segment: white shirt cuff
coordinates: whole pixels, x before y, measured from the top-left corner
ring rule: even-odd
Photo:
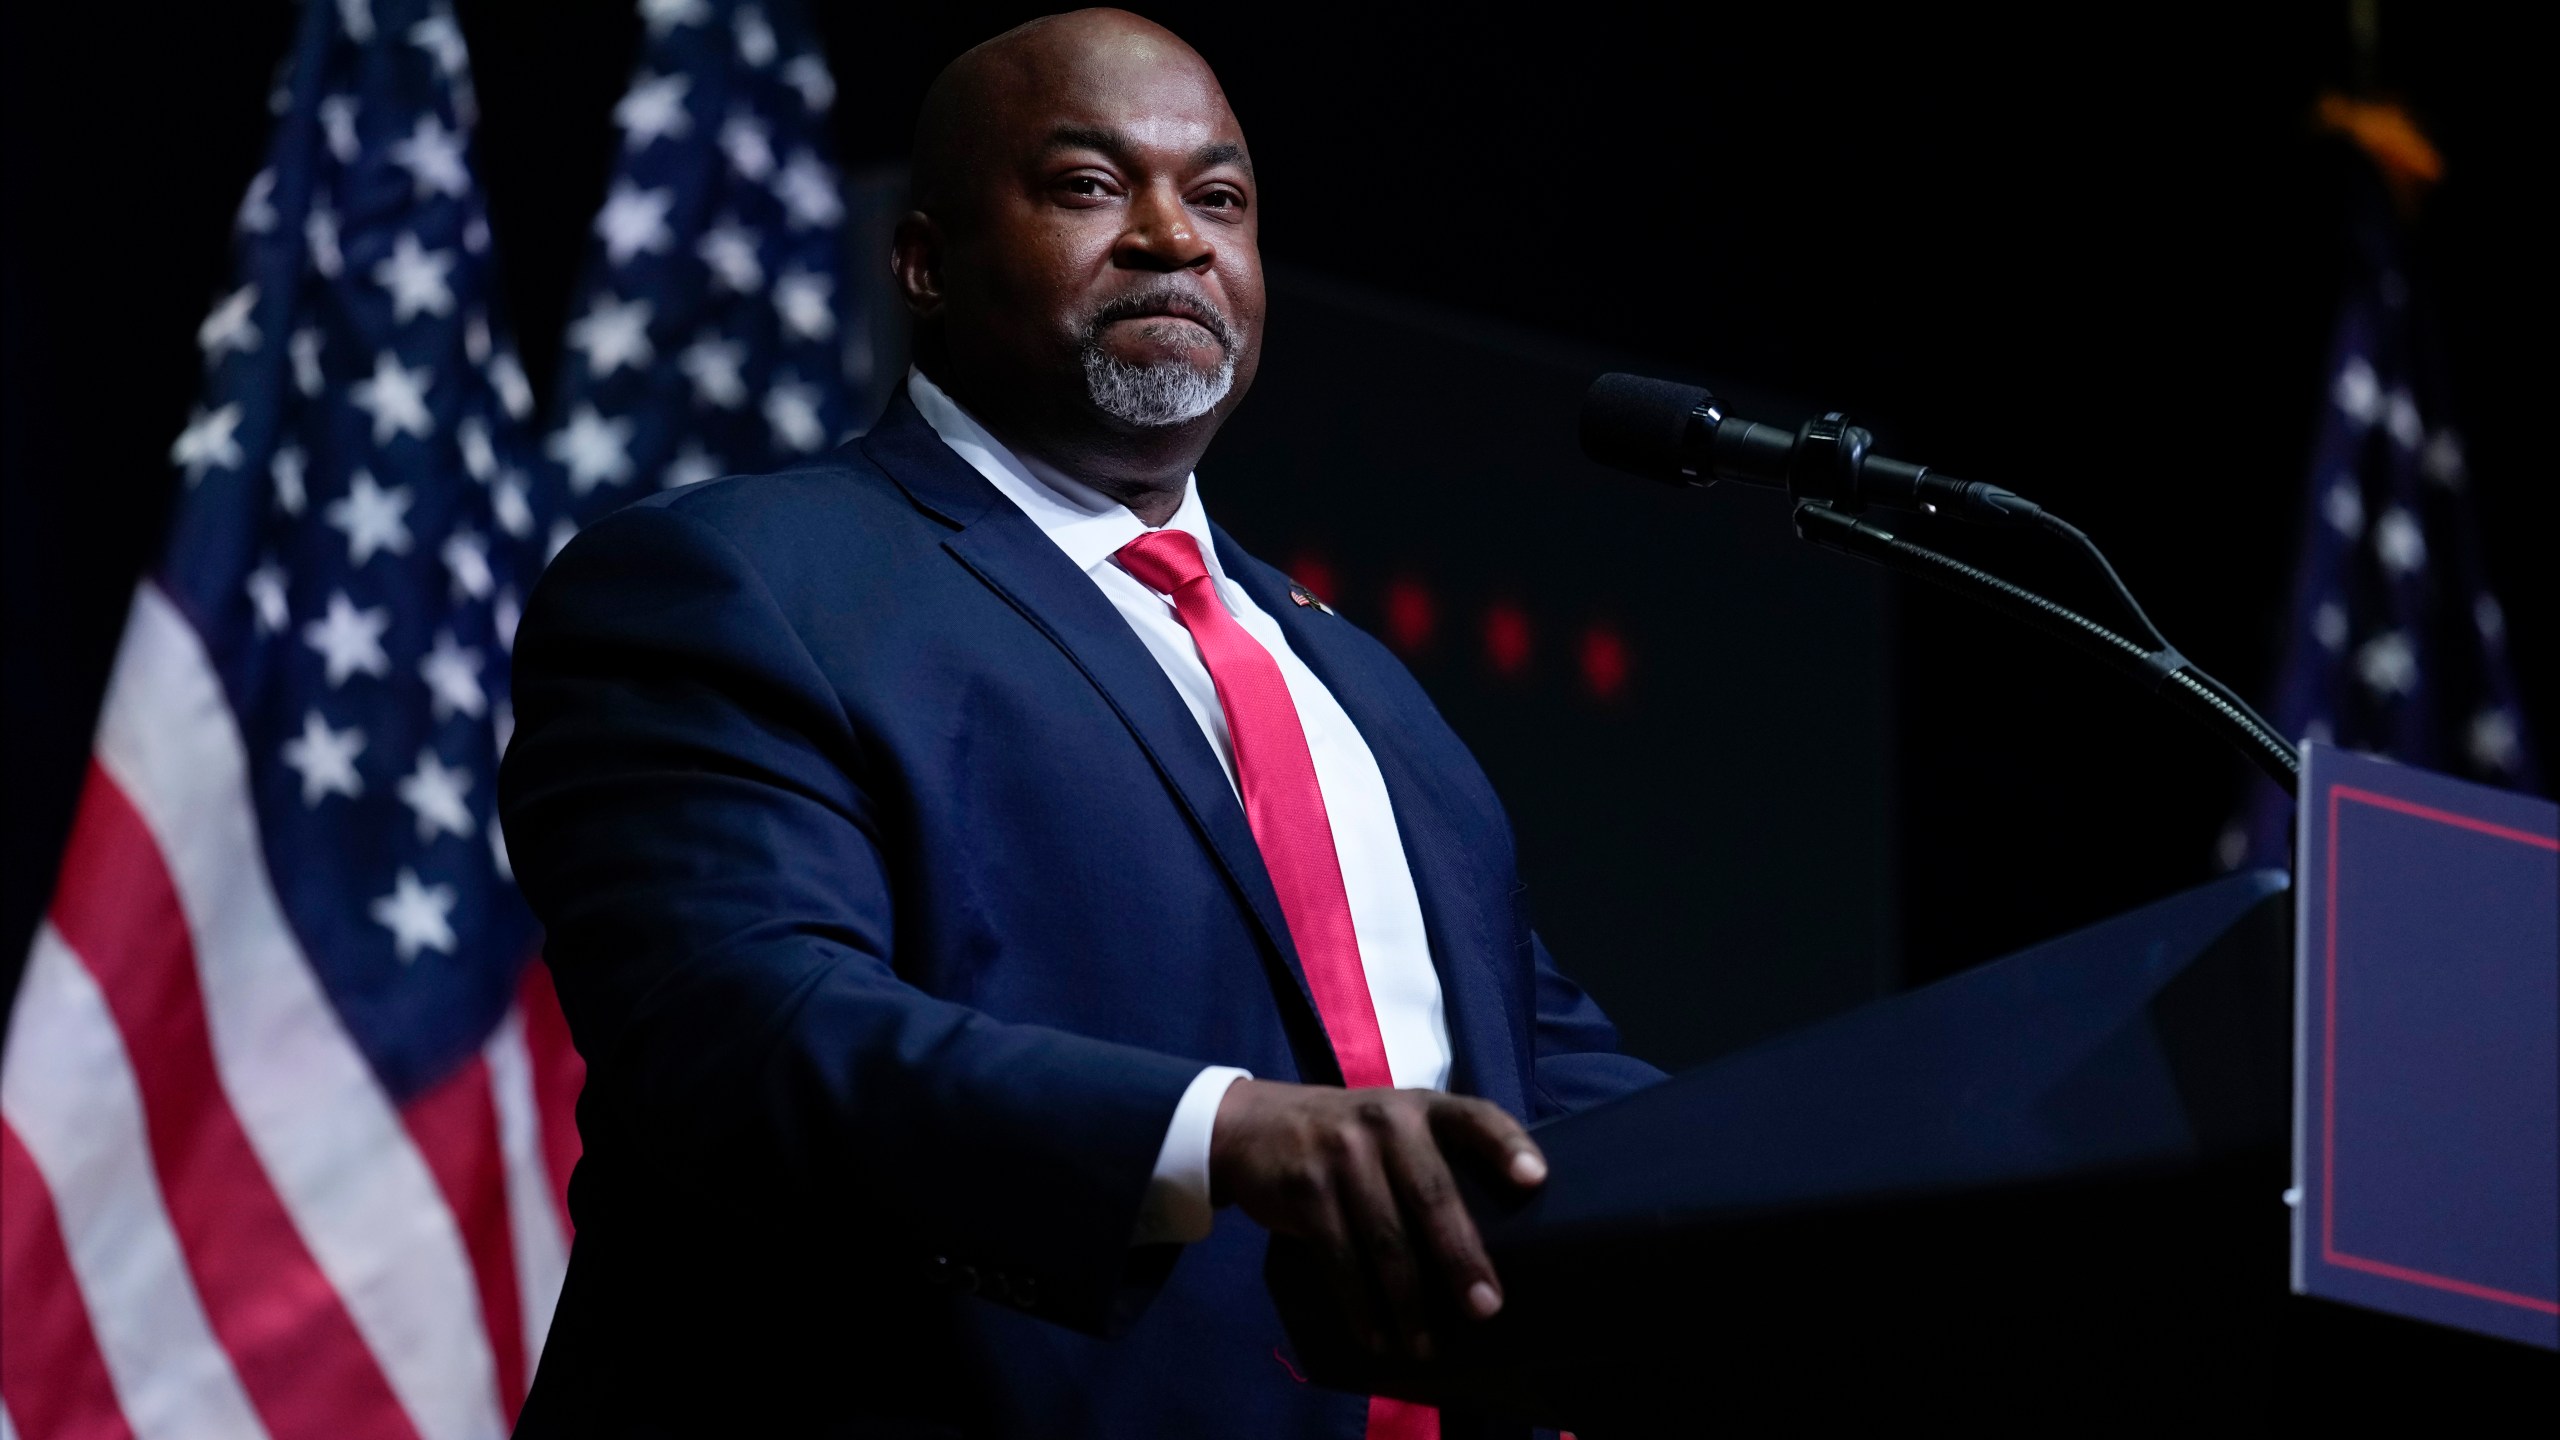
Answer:
[[[1251,1078],[1250,1072],[1232,1067],[1212,1066],[1204,1068],[1185,1089],[1168,1126],[1132,1238],[1132,1245],[1172,1243],[1188,1244],[1208,1237],[1213,1223],[1210,1175],[1211,1144],[1216,1116],[1227,1089],[1236,1081]]]

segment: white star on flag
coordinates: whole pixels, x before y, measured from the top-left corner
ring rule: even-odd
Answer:
[[[270,471],[278,506],[289,516],[301,516],[307,502],[305,457],[298,447],[287,445],[278,448],[270,462]]]
[[[2387,428],[2395,442],[2405,449],[2415,450],[2423,440],[2424,430],[2422,418],[2414,397],[2406,388],[2391,391],[2387,401],[2386,422]]]
[[[2505,631],[2503,609],[2493,595],[2483,592],[2477,598],[2473,607],[2475,625],[2484,642],[2493,647],[2501,644]]]
[[[322,126],[325,144],[333,157],[342,165],[353,164],[362,150],[356,122],[358,100],[353,96],[341,94],[322,98],[317,107],[317,114]]]
[[[824,340],[835,330],[835,319],[829,301],[833,281],[827,276],[793,269],[784,273],[776,279],[772,298],[786,331],[795,338]]]
[[[668,465],[662,476],[662,488],[671,489],[716,478],[722,473],[723,468],[719,460],[703,450],[698,441],[688,441],[686,446]]]
[[[287,740],[282,748],[283,762],[301,776],[302,797],[306,807],[312,807],[331,794],[360,797],[364,785],[354,762],[366,746],[365,734],[359,729],[333,730],[317,709],[308,710],[302,735]]]
[[[405,368],[390,350],[379,352],[372,378],[358,381],[349,388],[350,402],[371,415],[373,442],[377,445],[387,444],[395,435],[407,434],[424,439],[434,426],[424,399],[433,377],[429,367]]]
[[[723,126],[719,142],[733,169],[748,180],[760,182],[773,170],[775,163],[768,132],[751,113],[742,110],[732,114]]]
[[[342,268],[343,260],[339,245],[339,233],[334,212],[322,203],[315,202],[305,218],[305,234],[314,268],[325,277],[335,278]]]
[[[802,453],[815,452],[826,442],[818,411],[819,397],[815,387],[794,381],[780,381],[768,390],[762,407],[764,416],[777,444],[785,449]]]
[[[786,65],[782,73],[783,81],[796,90],[810,110],[823,112],[831,104],[834,94],[834,86],[823,60],[814,55],[803,55]]]
[[[2359,425],[2369,425],[2382,416],[2384,401],[2379,379],[2369,361],[2358,355],[2348,361],[2335,381],[2332,394],[2334,402],[2342,412]]]
[[[276,633],[282,631],[290,621],[285,571],[274,560],[267,560],[245,578],[245,587],[261,633]]]
[[[2376,529],[2376,551],[2386,569],[2397,575],[2414,574],[2423,568],[2426,558],[2426,544],[2419,522],[2407,509],[2395,506],[2384,514]]]
[[[439,631],[431,651],[419,662],[418,671],[430,692],[432,710],[436,718],[443,721],[458,713],[477,719],[485,713],[487,700],[478,675],[484,663],[479,651],[459,646],[450,632]]]
[[[325,384],[325,376],[320,363],[320,351],[323,340],[318,329],[306,328],[295,333],[288,343],[297,391],[307,397],[317,396]]]
[[[783,204],[793,229],[834,225],[843,215],[843,205],[832,174],[808,152],[802,151],[795,154],[773,181],[774,191]]]
[[[609,294],[599,294],[588,314],[568,327],[568,344],[582,352],[591,371],[600,379],[627,365],[637,368],[651,363],[655,354],[647,333],[652,307],[648,300],[618,301]]]
[[[2358,650],[2355,661],[2359,678],[2375,692],[2388,695],[2406,695],[2414,692],[2418,682],[2417,656],[2411,642],[2403,632],[2394,629],[2375,637]]]
[[[415,769],[396,785],[398,798],[416,815],[418,840],[430,843],[440,832],[466,838],[476,827],[466,798],[472,775],[467,769],[446,767],[432,749],[422,749]]]
[[[257,285],[249,283],[217,303],[199,327],[196,338],[207,365],[217,364],[226,353],[253,353],[262,338],[251,317],[258,295]]]
[[[459,139],[433,115],[421,116],[409,138],[394,143],[388,151],[392,161],[410,172],[415,180],[417,197],[423,199],[438,193],[459,198],[468,192],[470,181]]]
[[[763,276],[754,236],[732,221],[725,221],[705,233],[697,244],[696,253],[709,267],[716,283],[730,291],[742,294],[750,293],[762,284]]]
[[[550,457],[568,467],[572,490],[581,497],[604,483],[621,484],[628,480],[634,468],[627,449],[636,429],[629,419],[603,417],[592,405],[581,404],[565,426],[551,437],[545,450]]]
[[[492,510],[500,528],[511,536],[521,539],[531,534],[534,521],[525,484],[521,477],[511,473],[502,476],[492,484]]]
[[[323,656],[327,683],[335,690],[357,672],[378,678],[388,675],[391,662],[380,641],[390,624],[390,612],[385,608],[357,609],[342,590],[332,593],[323,619],[305,625],[303,635],[307,644]]]
[[[493,602],[492,611],[493,630],[502,648],[511,652],[514,637],[521,619],[521,605],[512,589],[501,589]],[[513,723],[511,709],[502,703],[497,718],[501,722],[500,743],[503,751],[506,736],[511,735]]]
[[[171,462],[183,468],[187,483],[194,486],[209,470],[235,468],[245,457],[234,435],[243,417],[241,406],[234,402],[210,412],[197,408],[170,450]]]
[[[2350,622],[2345,608],[2334,600],[2321,602],[2316,610],[2313,621],[2313,630],[2316,641],[2325,649],[2334,653],[2342,648],[2349,636]]]
[[[273,229],[277,216],[271,201],[276,180],[273,168],[260,170],[253,178],[238,210],[235,222],[240,230],[249,233],[263,234]]]
[[[455,300],[446,276],[458,258],[452,251],[430,251],[423,248],[413,232],[403,232],[394,243],[393,253],[372,270],[373,280],[391,293],[394,323],[405,323],[421,313],[439,316],[451,313]]]
[[[487,424],[478,417],[465,417],[456,425],[456,438],[468,472],[476,480],[485,484],[498,472],[498,461]]]
[[[734,408],[745,399],[747,391],[742,369],[746,353],[744,344],[706,334],[678,356],[679,367],[692,383],[698,403],[725,409]]]
[[[497,391],[503,407],[511,418],[522,420],[529,418],[533,408],[533,400],[529,382],[516,355],[510,350],[500,351],[488,364],[488,377]]]
[[[594,223],[595,233],[604,241],[611,265],[623,267],[642,253],[664,253],[672,246],[673,236],[667,222],[674,202],[673,188],[643,190],[626,181],[618,179]]]
[[[2323,496],[2323,513],[2329,524],[2350,541],[2360,535],[2364,524],[2364,507],[2361,493],[2352,477],[2340,475]]]
[[[710,11],[704,0],[640,0],[640,9],[652,38],[661,38],[679,26],[698,24],[709,18]]]
[[[441,73],[449,78],[461,76],[467,66],[467,52],[463,37],[450,13],[432,13],[412,26],[406,35],[410,43],[427,52],[437,65]]]
[[[454,595],[459,599],[477,600],[487,598],[494,588],[495,582],[484,539],[467,528],[457,528],[446,539],[440,550],[440,557],[451,579]]]
[[[336,0],[342,24],[350,37],[360,43],[370,41],[375,31],[370,0]]]
[[[759,9],[753,6],[745,6],[738,11],[733,22],[739,56],[751,67],[760,68],[770,63],[778,53],[778,39]]]
[[[423,885],[413,870],[403,867],[396,876],[394,893],[371,902],[370,917],[392,932],[395,951],[403,963],[413,962],[420,951],[430,949],[450,955],[457,940],[448,918],[458,899],[451,885]]]
[[[2483,769],[2501,773],[2512,771],[2522,756],[2522,742],[2514,716],[2503,707],[2493,707],[2480,712],[2472,718],[2467,730],[2466,747],[2471,758]]]
[[[2458,432],[2448,429],[2440,431],[2429,440],[2420,456],[2420,472],[2428,479],[2448,489],[2459,490],[2466,476],[2465,457]]]
[[[643,150],[660,138],[681,138],[691,131],[691,118],[683,99],[690,87],[690,77],[679,73],[662,76],[654,76],[635,82],[629,92],[616,104],[614,116],[624,135],[625,148],[634,151]]]

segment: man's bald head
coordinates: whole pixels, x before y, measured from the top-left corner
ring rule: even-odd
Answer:
[[[973,187],[1019,135],[1014,123],[1024,101],[1065,92],[1106,90],[1138,79],[1156,85],[1173,76],[1186,76],[1219,111],[1228,111],[1224,93],[1208,63],[1176,34],[1145,18],[1118,9],[1094,8],[1033,19],[973,47],[947,65],[928,89],[921,110],[911,158],[911,181],[918,206],[940,215],[956,204],[965,205]]]
[[[918,365],[1005,440],[1107,490],[1146,514],[1180,484],[1254,377],[1263,315],[1256,185],[1241,130],[1214,73],[1193,49],[1159,25],[1118,10],[1088,10],[1033,21],[975,47],[948,66],[930,89],[919,121],[913,169],[917,208],[901,223],[893,267],[916,323]]]

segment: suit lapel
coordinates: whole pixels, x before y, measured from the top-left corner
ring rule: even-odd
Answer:
[[[1292,648],[1349,715],[1380,766],[1426,922],[1450,1022],[1454,1050],[1452,1088],[1490,1099],[1525,1114],[1522,1044],[1527,1017],[1512,1014],[1508,877],[1489,877],[1470,861],[1474,852],[1462,840],[1488,823],[1479,806],[1452,792],[1439,768],[1420,762],[1406,741],[1412,718],[1392,712],[1388,687],[1369,679],[1379,660],[1354,642],[1346,620],[1293,602],[1285,578],[1245,552],[1222,530],[1214,530],[1221,560],[1228,574],[1280,625]]]
[[[1208,739],[1155,660],[1098,587],[1031,521],[941,441],[901,392],[861,444],[866,454],[923,507],[957,527],[943,546],[1057,645],[1105,697],[1170,786],[1283,964],[1309,1021],[1318,1013],[1250,827]]]

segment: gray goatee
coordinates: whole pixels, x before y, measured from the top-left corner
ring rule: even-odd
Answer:
[[[1098,311],[1081,330],[1080,353],[1091,400],[1101,411],[1135,427],[1156,428],[1184,423],[1208,413],[1227,397],[1233,385],[1237,349],[1233,327],[1220,312],[1190,290],[1162,284],[1118,298]],[[1203,370],[1178,359],[1143,365],[1123,361],[1104,351],[1100,332],[1115,321],[1152,315],[1167,301],[1180,301],[1184,319],[1196,322],[1218,341],[1222,356],[1213,370]],[[1183,320],[1163,319],[1160,324],[1180,324]]]

